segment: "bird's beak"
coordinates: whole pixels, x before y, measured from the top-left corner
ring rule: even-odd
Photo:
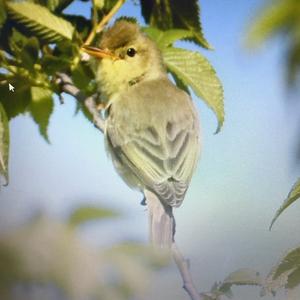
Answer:
[[[82,50],[90,55],[100,59],[105,58],[109,58],[113,60],[121,59],[120,58],[120,57],[114,54],[110,51],[109,50],[105,50],[98,48],[90,46],[84,45],[81,48]]]

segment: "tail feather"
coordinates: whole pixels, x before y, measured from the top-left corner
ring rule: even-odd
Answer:
[[[150,241],[155,247],[164,248],[170,248],[174,240],[175,230],[175,220],[172,211],[172,207],[161,202],[159,198],[153,193],[147,190],[144,191],[147,205],[149,214],[149,235]]]

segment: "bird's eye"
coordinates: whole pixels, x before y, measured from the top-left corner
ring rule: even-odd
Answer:
[[[127,55],[131,57],[134,57],[136,53],[136,50],[133,48],[128,48],[127,51]]]

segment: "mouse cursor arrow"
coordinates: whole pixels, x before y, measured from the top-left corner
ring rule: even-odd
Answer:
[[[15,88],[14,86],[9,83],[9,91],[14,92]]]

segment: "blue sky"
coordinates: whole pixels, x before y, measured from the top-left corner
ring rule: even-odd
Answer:
[[[203,148],[201,160],[184,203],[176,212],[178,230],[176,239],[193,262],[193,270],[210,269],[205,278],[194,271],[204,290],[236,268],[250,266],[265,273],[284,251],[298,242],[299,215],[300,205],[296,204],[279,219],[272,232],[267,231],[270,221],[297,177],[292,154],[295,146],[296,129],[295,114],[286,101],[287,94],[283,81],[282,45],[280,40],[271,41],[259,51],[247,50],[243,43],[246,30],[262,3],[258,0],[247,1],[201,0],[201,15],[205,35],[216,50],[210,51],[199,49],[194,44],[181,43],[177,44],[201,52],[212,62],[224,86],[226,119],[221,133],[214,135],[217,124],[214,115],[201,100],[195,99],[200,116],[203,135]],[[0,226],[10,226],[31,215],[33,211],[42,210],[59,217],[66,216],[71,209],[79,204],[95,204],[115,208],[125,214],[123,219],[83,228],[85,239],[97,244],[114,242],[128,238],[147,241],[147,219],[145,209],[138,204],[143,199],[140,194],[129,189],[116,174],[104,151],[103,136],[81,115],[74,117],[75,106],[73,98],[66,96],[64,105],[56,104],[49,128],[50,145],[46,144],[39,135],[36,125],[26,116],[20,116],[10,123],[11,133],[10,185],[0,191]],[[139,8],[129,0],[119,14],[137,16]],[[87,13],[87,3],[78,2],[70,11]],[[167,295],[171,299],[182,292],[178,289]],[[258,299],[255,295],[250,293],[249,300]],[[172,285],[173,276],[168,282]]]

